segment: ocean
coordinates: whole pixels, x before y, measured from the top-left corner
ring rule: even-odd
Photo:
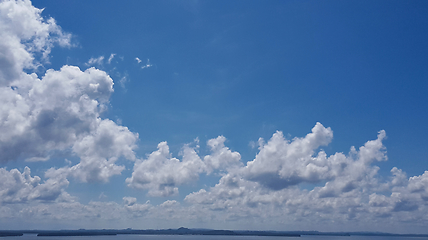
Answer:
[[[217,236],[195,235],[126,235],[104,236],[77,236],[43,237],[38,237],[34,234],[24,234],[23,236],[17,237],[5,237],[1,240],[188,240],[245,240],[293,240],[297,239],[306,240],[368,240],[428,240],[428,237],[410,237],[388,236],[317,236],[303,235],[300,237],[292,237],[270,236]]]

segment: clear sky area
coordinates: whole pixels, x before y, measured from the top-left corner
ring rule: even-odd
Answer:
[[[200,228],[266,230],[376,231],[400,233],[428,233],[428,79],[428,1],[332,1],[223,1],[162,1],[8,1],[0,1],[0,225],[2,229],[157,228]]]

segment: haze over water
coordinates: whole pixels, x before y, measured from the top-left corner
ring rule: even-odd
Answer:
[[[38,237],[32,234],[25,234],[20,237],[12,237],[12,240],[187,240],[185,239],[194,240],[255,240],[292,240],[296,239],[307,240],[325,240],[329,239],[334,240],[387,240],[391,239],[396,240],[428,240],[428,237],[413,237],[369,236],[317,236],[303,235],[300,237],[279,237],[275,236],[271,237],[265,236],[213,236],[191,235],[127,235],[105,236],[79,236],[49,237]],[[9,240],[9,237],[4,239],[5,240]]]

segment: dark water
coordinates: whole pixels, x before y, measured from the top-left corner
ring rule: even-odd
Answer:
[[[371,236],[309,236],[303,235],[300,237],[281,237],[273,236],[275,237],[255,236],[212,236],[190,235],[127,235],[105,236],[79,236],[47,237],[38,237],[32,234],[25,234],[20,237],[9,237],[1,238],[1,240],[188,240],[242,240],[246,239],[251,240],[294,240],[298,239],[303,240],[325,240],[329,239],[334,240],[399,240],[428,240],[428,237],[395,237],[387,236],[389,237]]]

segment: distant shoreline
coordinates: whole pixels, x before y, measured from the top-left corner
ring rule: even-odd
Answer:
[[[390,236],[413,237],[428,237],[428,234],[398,234],[375,232],[329,232],[307,231],[261,231],[239,230],[225,230],[203,229],[191,229],[182,227],[177,229],[157,229],[159,230],[151,229],[143,230],[129,229],[98,229],[88,230],[84,229],[74,230],[0,230],[0,237],[17,236],[21,236],[24,234],[37,234],[37,236],[83,236],[124,235],[130,234],[141,235],[196,235],[241,236],[271,236],[294,237],[299,237],[302,235],[311,235],[334,236]]]

